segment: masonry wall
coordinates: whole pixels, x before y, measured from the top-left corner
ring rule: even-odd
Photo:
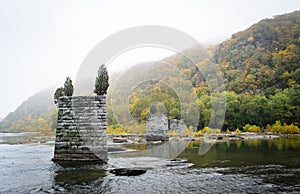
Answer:
[[[76,96],[70,97],[64,96],[60,98],[58,108],[58,117],[56,135],[55,148],[53,161],[67,161],[90,162],[107,162],[107,139],[106,130],[107,126],[106,109],[106,100],[105,96]]]
[[[185,130],[184,132],[184,122],[180,120],[174,119],[173,118],[170,122],[170,132],[176,132],[178,134],[184,134]]]
[[[149,116],[146,122],[146,128],[145,139],[148,141],[166,141],[169,139],[168,132],[168,117],[163,114],[154,114]]]

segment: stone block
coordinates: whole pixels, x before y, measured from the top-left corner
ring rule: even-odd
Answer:
[[[145,139],[148,141],[166,141],[169,139],[168,134],[168,118],[164,115],[156,114],[149,116],[146,122],[146,130]]]
[[[73,97],[61,97],[58,114],[58,122],[56,134],[55,152],[53,160],[80,161],[96,161],[103,160],[105,163],[107,160],[107,149],[106,126],[107,125],[106,118],[106,96],[75,96]],[[96,152],[98,156],[93,153]]]

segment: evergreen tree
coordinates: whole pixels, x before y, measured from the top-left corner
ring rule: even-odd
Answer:
[[[57,88],[54,94],[54,102],[55,104],[59,103],[59,98],[64,95],[64,88],[62,87],[58,87],[60,88]]]
[[[99,68],[98,72],[98,76],[96,77],[94,93],[96,93],[98,95],[103,95],[107,94],[107,90],[109,86],[109,78],[107,70],[104,64],[102,64]]]
[[[74,89],[71,78],[69,77],[67,77],[65,82],[64,85],[64,91],[66,96],[72,96],[74,91]]]

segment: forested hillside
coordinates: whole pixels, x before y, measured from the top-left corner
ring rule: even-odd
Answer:
[[[218,45],[211,46],[204,48],[194,47],[164,59],[158,63],[152,64],[142,64],[130,69],[123,74],[121,73],[111,76],[111,82],[107,97],[109,131],[124,132],[143,132],[146,118],[150,112],[157,112],[167,114],[169,119],[183,119],[189,129],[199,130],[205,128],[209,123],[211,117],[212,99],[220,103],[225,95],[227,99],[225,120],[222,130],[248,130],[250,126],[256,125],[254,130],[259,131],[264,128],[278,132],[281,130],[279,126],[286,124],[300,126],[300,10],[292,13],[276,16],[272,19],[265,19],[243,31],[233,34],[231,38]],[[26,131],[49,130],[55,127],[56,114],[53,99],[54,90],[38,93],[26,101],[14,112],[9,114],[2,122],[2,130],[9,131]],[[217,119],[223,112],[219,111],[213,114],[213,119]],[[293,129],[288,129],[285,133],[292,133]],[[277,125],[273,127],[270,126],[277,121]],[[217,77],[223,77],[223,82]],[[132,123],[131,116],[136,122]],[[130,110],[130,115],[125,111]],[[196,126],[194,120],[198,120]]]
[[[247,125],[256,125],[260,128],[264,128],[278,121],[282,124],[286,123],[291,124],[300,125],[300,88],[299,84],[300,78],[300,12],[298,12],[276,16],[272,19],[266,19],[252,26],[244,31],[236,33],[228,40],[215,47],[208,47],[205,52],[200,48],[193,48],[167,58],[161,61],[172,65],[187,77],[188,81],[192,83],[193,91],[198,97],[198,103],[191,106],[197,106],[200,110],[198,129],[201,129],[208,125],[211,115],[211,107],[212,100],[221,101],[222,97],[220,92],[212,90],[211,83],[209,88],[207,81],[203,75],[207,78],[214,76],[215,66],[219,67],[221,75],[224,79],[224,83],[222,88],[226,88],[227,92],[225,94],[227,98],[225,124],[224,122],[223,130],[229,129],[234,130],[238,128],[242,130]],[[164,107],[169,119],[176,118],[180,118],[182,109],[186,104],[180,101],[164,83],[160,82],[150,82],[138,87],[133,90],[130,96],[130,109],[133,117],[143,123],[150,110],[149,106],[156,101],[156,109],[160,109]],[[148,74],[149,70],[146,67],[145,70],[134,73],[130,76],[127,76],[128,80],[123,80],[123,88],[126,88],[125,82],[132,82],[131,77],[135,77],[135,82]],[[182,87],[186,87],[184,81],[179,78],[169,78]],[[173,71],[168,68],[160,67],[158,71],[167,72]],[[216,65],[212,62],[211,58],[215,59]],[[185,115],[191,109],[186,109]],[[186,121],[187,126],[192,122]],[[193,64],[193,59],[198,62]],[[172,84],[168,86],[173,88]],[[118,94],[114,97],[118,98]]]
[[[300,84],[300,10],[292,13],[276,16],[272,19],[265,19],[246,30],[232,35],[232,38],[220,44],[220,45],[216,51],[214,57],[222,70],[223,75],[226,79],[226,85],[228,90],[238,93],[246,93],[255,94],[260,93],[268,95],[275,94],[277,88],[281,90],[290,87],[295,84]]]
[[[220,44],[215,53],[214,57],[219,66],[222,71],[226,87],[229,92],[227,95],[228,99],[226,119],[226,123],[231,129],[248,124],[257,125],[261,127],[266,127],[266,125],[274,123],[276,120],[285,123],[300,125],[300,61],[300,12],[297,11],[292,13],[276,16],[272,19],[267,19],[263,20],[244,31],[232,35],[232,38]]]
[[[53,102],[53,93],[54,89],[47,89],[36,94],[31,97],[27,100],[22,103],[15,111],[10,113],[5,117],[1,123],[1,131],[50,131],[51,125],[52,124],[51,119],[55,121],[56,117],[51,117],[52,112],[55,111],[55,106]]]

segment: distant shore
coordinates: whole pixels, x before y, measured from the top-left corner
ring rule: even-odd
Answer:
[[[241,140],[253,140],[257,139],[259,140],[272,139],[285,137],[296,138],[300,138],[300,134],[286,134],[264,133],[259,133],[243,132],[239,134],[229,133],[230,134],[223,133],[209,134],[205,134],[199,137],[194,137],[186,135],[178,136],[170,135],[169,137],[169,141],[189,141],[206,140],[210,140],[218,142],[234,141]],[[115,135],[108,135],[108,139],[111,144],[114,143],[125,143],[130,144],[145,143],[146,141],[143,135],[129,134],[122,134],[118,135],[114,134]]]
[[[169,135],[169,141],[189,141],[206,140],[220,142],[232,141],[245,140],[254,140],[256,139],[261,140],[279,138],[285,137],[286,138],[300,138],[300,134],[278,134],[267,132],[269,133],[259,133],[243,132],[239,134],[231,132],[233,133],[228,133],[204,134],[198,137],[189,136],[187,135]],[[55,133],[35,132],[0,132],[0,144],[25,144],[32,143],[51,144],[55,144]],[[146,143],[144,135],[134,134],[108,134],[108,144],[133,144]],[[156,143],[155,141],[151,143]]]
[[[48,144],[54,144],[55,142],[55,133],[51,132],[19,132],[21,131],[5,132],[1,131],[0,134],[0,144],[29,144],[33,143]]]

